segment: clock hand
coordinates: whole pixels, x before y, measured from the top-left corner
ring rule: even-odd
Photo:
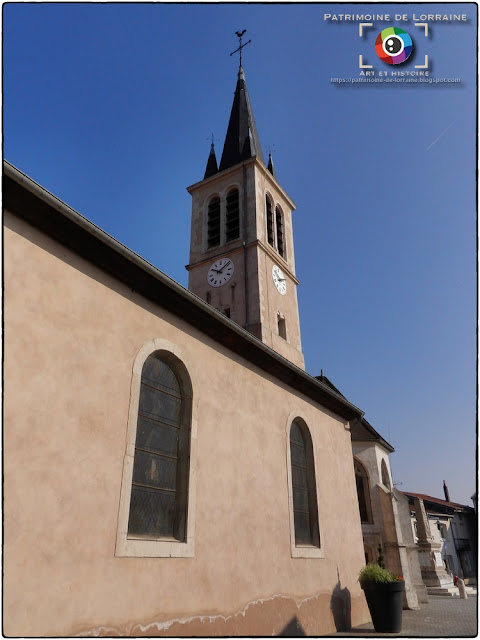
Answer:
[[[222,273],[223,269],[232,262],[230,260],[224,265],[223,266],[218,273]]]

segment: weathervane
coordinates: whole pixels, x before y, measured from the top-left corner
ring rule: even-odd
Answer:
[[[239,52],[239,66],[242,67],[242,49],[251,42],[251,39],[244,44],[242,44],[242,37],[246,32],[245,28],[242,32],[237,31],[236,34],[239,39],[239,46],[234,52],[230,53],[230,56],[234,55],[235,53]]]

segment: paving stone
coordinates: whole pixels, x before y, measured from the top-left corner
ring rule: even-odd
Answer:
[[[447,637],[460,637],[465,638],[476,637],[478,632],[477,609],[477,595],[464,600],[459,598],[446,596],[429,596],[429,603],[422,604],[420,610],[404,610],[402,618],[402,631],[398,633],[376,633],[371,623],[357,627],[348,632],[341,632],[331,635],[341,637],[434,637],[438,638]]]

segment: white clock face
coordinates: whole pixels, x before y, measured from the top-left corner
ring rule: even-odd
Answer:
[[[213,287],[220,287],[230,280],[234,272],[234,264],[230,258],[221,258],[214,263],[209,269],[207,275],[208,283]]]
[[[285,295],[286,291],[286,279],[281,269],[275,264],[272,268],[272,277],[275,285],[277,289],[281,295]]]

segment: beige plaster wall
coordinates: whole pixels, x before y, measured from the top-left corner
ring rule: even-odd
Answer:
[[[197,331],[6,212],[4,244],[5,283],[4,530],[4,632],[9,636],[134,635],[277,635],[287,628],[315,635],[334,631],[340,605],[354,626],[370,619],[356,576],[363,563],[362,539],[354,480],[349,432],[342,421],[277,382]],[[195,551],[192,558],[155,558],[115,557],[115,551],[133,364],[142,346],[157,337],[175,343],[191,374],[198,421],[197,429],[194,525]],[[294,410],[300,412],[310,428],[314,447],[321,541],[325,558],[291,558],[286,456],[288,419]]]

